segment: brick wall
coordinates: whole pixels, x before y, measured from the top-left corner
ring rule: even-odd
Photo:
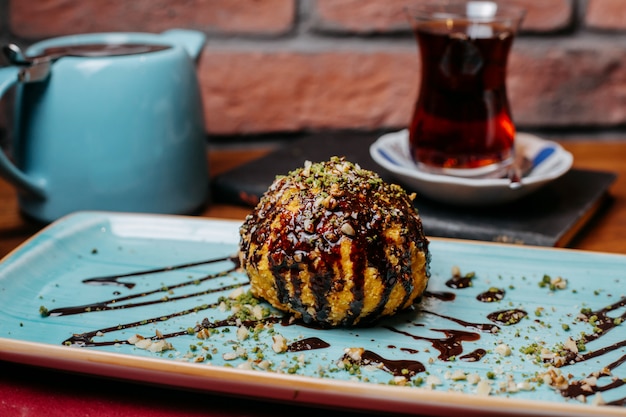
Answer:
[[[16,42],[23,46],[44,38],[81,32],[122,31],[157,32],[176,27],[195,29],[206,32],[208,40],[198,66],[204,100],[207,130],[213,136],[252,135],[331,129],[369,130],[402,128],[408,123],[418,87],[419,66],[416,45],[402,10],[411,0],[118,0],[105,1],[53,0],[4,0],[0,3],[2,40]],[[520,34],[515,41],[509,64],[509,94],[515,120],[519,128],[570,135],[607,133],[619,136],[626,123],[626,0],[514,0],[527,6],[528,13]]]

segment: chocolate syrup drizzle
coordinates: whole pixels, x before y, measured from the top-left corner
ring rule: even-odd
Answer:
[[[626,380],[611,376],[611,372],[626,362],[626,354],[592,374],[587,377],[595,377],[599,380],[611,377],[611,382],[605,385],[589,384],[585,381],[587,378],[580,380],[571,380],[565,389],[560,389],[561,394],[568,398],[587,397],[626,385]],[[594,311],[581,311],[581,315],[589,322],[593,321],[596,330],[592,333],[582,335],[578,340],[586,345],[591,342],[600,339],[622,324],[626,319],[626,311],[614,318],[609,316],[608,313],[626,307],[626,296],[616,302]],[[584,353],[564,352],[565,362],[560,366],[564,367],[597,358],[626,346],[626,339],[610,345]],[[626,396],[607,403],[609,405],[626,406]]]
[[[363,366],[373,365],[395,376],[402,376],[408,379],[419,373],[424,372],[426,369],[422,363],[418,361],[408,360],[393,360],[387,359],[372,351],[368,350],[364,350],[360,355],[360,359],[356,360],[348,354],[345,354],[341,360]]]
[[[442,360],[449,360],[455,358],[463,353],[462,341],[475,341],[480,339],[480,335],[477,333],[469,332],[461,330],[443,329],[431,329],[434,331],[443,333],[446,337],[441,339],[424,337],[388,326],[382,326],[391,331],[411,338],[415,340],[421,340],[429,342],[436,349],[440,352],[438,358]]]
[[[426,310],[421,310],[425,313],[437,316],[454,322],[464,327],[473,329],[481,332],[494,333],[494,334],[499,332],[500,328],[496,325],[489,323],[473,323],[465,321],[460,319],[447,316],[441,314]]]
[[[239,264],[238,258],[234,256],[232,257],[224,257],[224,258],[208,260],[158,268],[132,272],[130,273],[108,276],[96,277],[85,279],[82,282],[86,284],[97,285],[110,285],[123,286],[129,289],[135,288],[136,283],[120,282],[119,280],[123,278],[135,277],[152,274],[163,273],[176,270],[187,269],[192,267],[230,260],[237,265]],[[224,271],[223,275],[226,275],[233,270]]]
[[[307,351],[309,350],[322,349],[330,347],[330,344],[323,340],[319,338],[315,337],[311,337],[299,340],[291,343],[287,346],[287,351],[292,352]]]
[[[192,285],[226,276],[236,271],[239,266],[237,257],[224,257],[216,259],[111,276],[90,278],[83,280],[86,285],[117,285],[132,289],[134,284],[120,281],[120,279],[167,272],[212,263],[231,261],[233,266],[222,271],[191,280],[145,292],[133,294],[90,304],[53,309],[48,312],[51,317],[100,311],[134,308],[152,304],[165,303],[232,289],[248,284],[244,282],[175,297],[163,297],[157,300],[130,303],[126,301],[138,299],[157,293]],[[422,309],[419,314],[430,314],[455,323],[467,329],[430,329],[443,334],[442,338],[426,337],[386,325],[381,325],[385,329],[413,340],[426,341],[439,352],[438,358],[445,361],[456,359],[469,362],[480,361],[486,353],[486,349],[478,348],[466,353],[462,342],[475,342],[481,338],[480,332],[494,334],[500,332],[500,326],[490,323],[474,323]],[[166,315],[149,318],[73,335],[61,343],[68,346],[87,347],[109,346],[117,344],[130,344],[125,340],[114,340],[94,341],[99,337],[111,332],[139,327],[217,307],[218,303],[200,305]],[[599,380],[612,378],[608,384],[588,386],[583,379],[569,381],[567,388],[558,390],[563,397],[570,398],[586,397],[626,385],[625,380],[611,376],[611,371],[626,363],[626,354],[604,367],[601,371],[591,374]],[[364,350],[358,362],[347,355],[341,358],[360,365],[373,365],[395,376],[403,376],[408,379],[427,370],[419,361],[404,359],[386,359],[374,351]],[[598,310],[581,312],[586,321],[592,321],[599,331],[582,335],[579,341],[585,344],[600,339],[617,327],[626,319],[626,311],[614,318],[608,314],[626,306],[626,296],[616,302]],[[212,321],[206,318],[192,328],[194,333],[204,329],[239,326],[252,327],[262,324],[279,323],[284,326],[297,325],[308,327],[312,325],[285,315],[268,317],[258,320],[239,320],[234,315],[222,320]],[[562,367],[596,358],[625,346],[625,340],[592,351],[580,353],[565,352],[566,360]],[[491,312],[487,317],[492,322],[507,326],[519,323],[528,314],[520,308]],[[290,352],[296,352],[328,348],[331,344],[317,337],[310,337],[290,343],[286,349]],[[456,297],[455,293],[426,291],[423,296],[445,302],[453,302]],[[167,339],[192,334],[189,329],[156,335],[150,339]],[[402,352],[415,355],[419,350],[408,346],[398,348]],[[457,290],[471,287],[464,278],[463,286],[457,281],[451,286]],[[609,405],[624,406],[626,401],[626,397],[610,401]],[[414,326],[423,326],[415,322]]]
[[[476,300],[487,303],[496,302],[501,301],[505,295],[505,291],[502,289],[493,287],[488,290],[477,295]]]
[[[153,290],[111,299],[99,302],[89,304],[52,309],[48,311],[48,316],[58,316],[79,314],[100,311],[125,309],[157,304],[195,297],[223,291],[236,288],[246,284],[245,282],[175,297],[165,296],[160,299],[133,303],[120,304],[123,302],[144,297],[162,292],[168,293],[172,290],[227,276],[238,268],[238,263],[235,266],[227,270],[205,276],[165,287],[162,286]],[[225,257],[201,262],[186,264],[170,267],[141,271],[120,275],[92,278],[88,278],[81,282],[88,284],[98,283],[95,285],[122,285],[128,288],[133,288],[135,284],[131,283],[121,283],[117,280],[124,278],[171,271],[184,268],[205,264],[221,262],[230,260],[234,261],[233,257]]]
[[[457,289],[463,289],[468,288],[472,286],[472,281],[473,277],[470,275],[462,276],[458,275],[454,275],[446,281],[446,285],[450,288]]]

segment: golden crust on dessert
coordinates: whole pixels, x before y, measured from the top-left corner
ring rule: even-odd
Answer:
[[[317,323],[324,326],[353,325],[367,323],[407,308],[425,291],[429,277],[428,266],[429,262],[428,241],[424,235],[420,218],[410,196],[398,185],[385,183],[377,174],[334,156],[328,161],[314,164],[308,163],[303,167],[277,178],[245,221],[240,230],[240,260],[251,281],[251,290],[254,295],[264,299],[277,308],[293,314],[307,323]]]

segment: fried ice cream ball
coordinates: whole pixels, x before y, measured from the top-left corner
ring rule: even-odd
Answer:
[[[240,228],[240,261],[250,280],[252,294],[267,301],[278,309],[292,314],[306,323],[329,327],[368,324],[380,318],[410,307],[426,289],[429,277],[429,260],[428,241],[424,235],[421,220],[410,196],[398,185],[386,183],[376,174],[337,156],[328,161],[313,164],[309,162],[285,176],[278,176]]]

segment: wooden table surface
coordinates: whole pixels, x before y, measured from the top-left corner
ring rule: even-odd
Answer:
[[[156,417],[228,416],[232,417],[255,416],[297,415],[303,417],[316,416],[321,412],[329,416],[355,417],[363,413],[353,413],[342,410],[318,410],[303,406],[270,403],[241,398],[235,399],[225,396],[140,385],[129,382],[117,381],[89,376],[82,376],[0,360],[0,415],[8,417],[30,415],[62,416],[69,417],[91,415],[115,415],[121,417],[151,416]],[[588,250],[626,254],[626,162],[626,141],[622,142],[573,142],[562,144],[575,155],[575,167],[612,171],[618,174],[618,178],[611,188],[612,203],[595,218],[573,244],[574,248]],[[42,227],[25,219],[19,213],[15,191],[5,182],[0,179],[0,256],[4,256]],[[263,155],[268,150],[257,149],[253,150],[228,150],[210,151],[209,156],[213,174],[218,174]],[[251,208],[214,204],[208,206],[201,214],[202,216],[242,220]]]

